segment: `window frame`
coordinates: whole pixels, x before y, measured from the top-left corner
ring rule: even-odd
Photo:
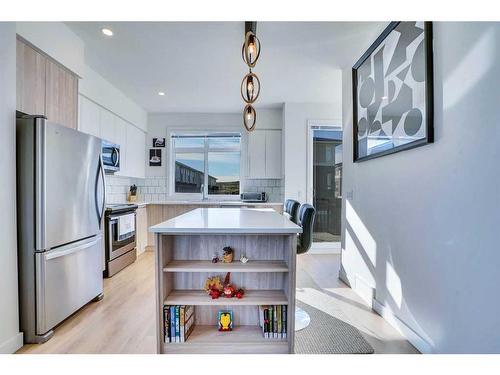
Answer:
[[[171,198],[178,199],[202,200],[204,195],[207,200],[219,201],[222,200],[239,200],[241,195],[215,194],[209,194],[208,187],[208,156],[209,152],[226,152],[230,153],[239,152],[239,191],[241,194],[242,188],[242,179],[243,173],[242,169],[243,163],[242,163],[244,139],[244,135],[240,132],[233,129],[229,130],[200,131],[196,130],[172,130],[168,132],[168,137],[170,148],[168,165],[169,165],[168,175],[169,187],[169,195]],[[177,153],[185,153],[202,154],[204,158],[204,193],[180,193],[175,191],[175,162]],[[239,147],[209,147],[209,137],[218,136],[225,136],[231,135],[240,137]],[[204,147],[175,147],[175,136],[204,137]]]

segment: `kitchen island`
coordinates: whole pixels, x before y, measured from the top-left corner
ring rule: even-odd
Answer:
[[[155,247],[157,347],[158,353],[293,353],[294,336],[296,236],[302,229],[273,210],[241,208],[199,208],[148,228],[155,237]],[[195,322],[194,329],[185,342],[170,342],[164,331],[164,306],[194,305]],[[243,288],[245,292],[242,299],[220,297],[214,300],[203,290],[207,277],[220,276],[222,281],[227,272],[231,272],[231,283],[237,288]],[[259,306],[274,306],[275,310],[280,308],[290,317],[282,327],[282,333],[270,338],[264,337],[263,329],[259,325]],[[217,328],[218,310],[231,310],[233,314],[233,331],[219,332]],[[222,256],[223,248],[228,246],[234,250],[234,257],[231,263],[211,262],[213,255]],[[246,264],[239,261],[242,254],[250,260]]]

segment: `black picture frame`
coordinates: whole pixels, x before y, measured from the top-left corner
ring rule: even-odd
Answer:
[[[157,148],[165,148],[165,138],[153,138],[152,147]]]
[[[425,122],[426,136],[420,139],[382,151],[359,157],[358,145],[358,70],[363,63],[368,59],[377,48],[387,37],[402,21],[396,21],[390,23],[382,33],[355,64],[352,69],[353,118],[353,162],[357,162],[364,161],[384,156],[428,144],[434,142],[434,126],[433,122],[434,118],[433,77],[433,39],[432,22],[424,21],[424,55],[425,77]]]
[[[152,167],[160,167],[162,164],[162,150],[160,149],[150,149],[149,152],[149,166]]]

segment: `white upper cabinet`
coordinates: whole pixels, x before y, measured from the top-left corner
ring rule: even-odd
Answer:
[[[79,94],[79,130],[88,134],[96,136],[104,140],[111,142],[120,146],[120,171],[115,174],[122,176],[144,178],[145,176],[146,159],[145,155],[146,143],[146,133],[118,116],[83,96]]]
[[[126,166],[127,176],[131,177],[144,178],[145,176],[145,162],[146,164],[145,152],[146,136],[144,132],[134,126],[127,124],[127,130],[126,135],[127,139],[126,148]]]
[[[247,153],[248,167],[248,178],[260,179],[271,178],[281,178],[281,159],[282,155],[281,150],[282,134],[281,130],[256,130],[248,135],[248,149]]]
[[[79,95],[79,129],[80,131],[100,138],[100,107],[85,97]]]
[[[115,123],[117,118],[113,113],[99,106],[100,110],[100,133],[102,139],[112,143],[119,144],[118,139],[118,135],[116,129]]]
[[[282,154],[281,150],[282,142],[282,132],[279,130],[267,130],[266,133],[266,170],[265,174],[267,178],[275,178],[277,179],[282,177],[281,162]]]

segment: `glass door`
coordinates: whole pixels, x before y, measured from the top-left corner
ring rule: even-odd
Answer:
[[[313,204],[316,209],[316,216],[313,233],[313,241],[316,247],[336,247],[340,244],[341,224],[341,217],[342,193],[341,189],[342,171],[342,131],[337,128],[324,126],[312,127],[312,157],[312,198]]]

